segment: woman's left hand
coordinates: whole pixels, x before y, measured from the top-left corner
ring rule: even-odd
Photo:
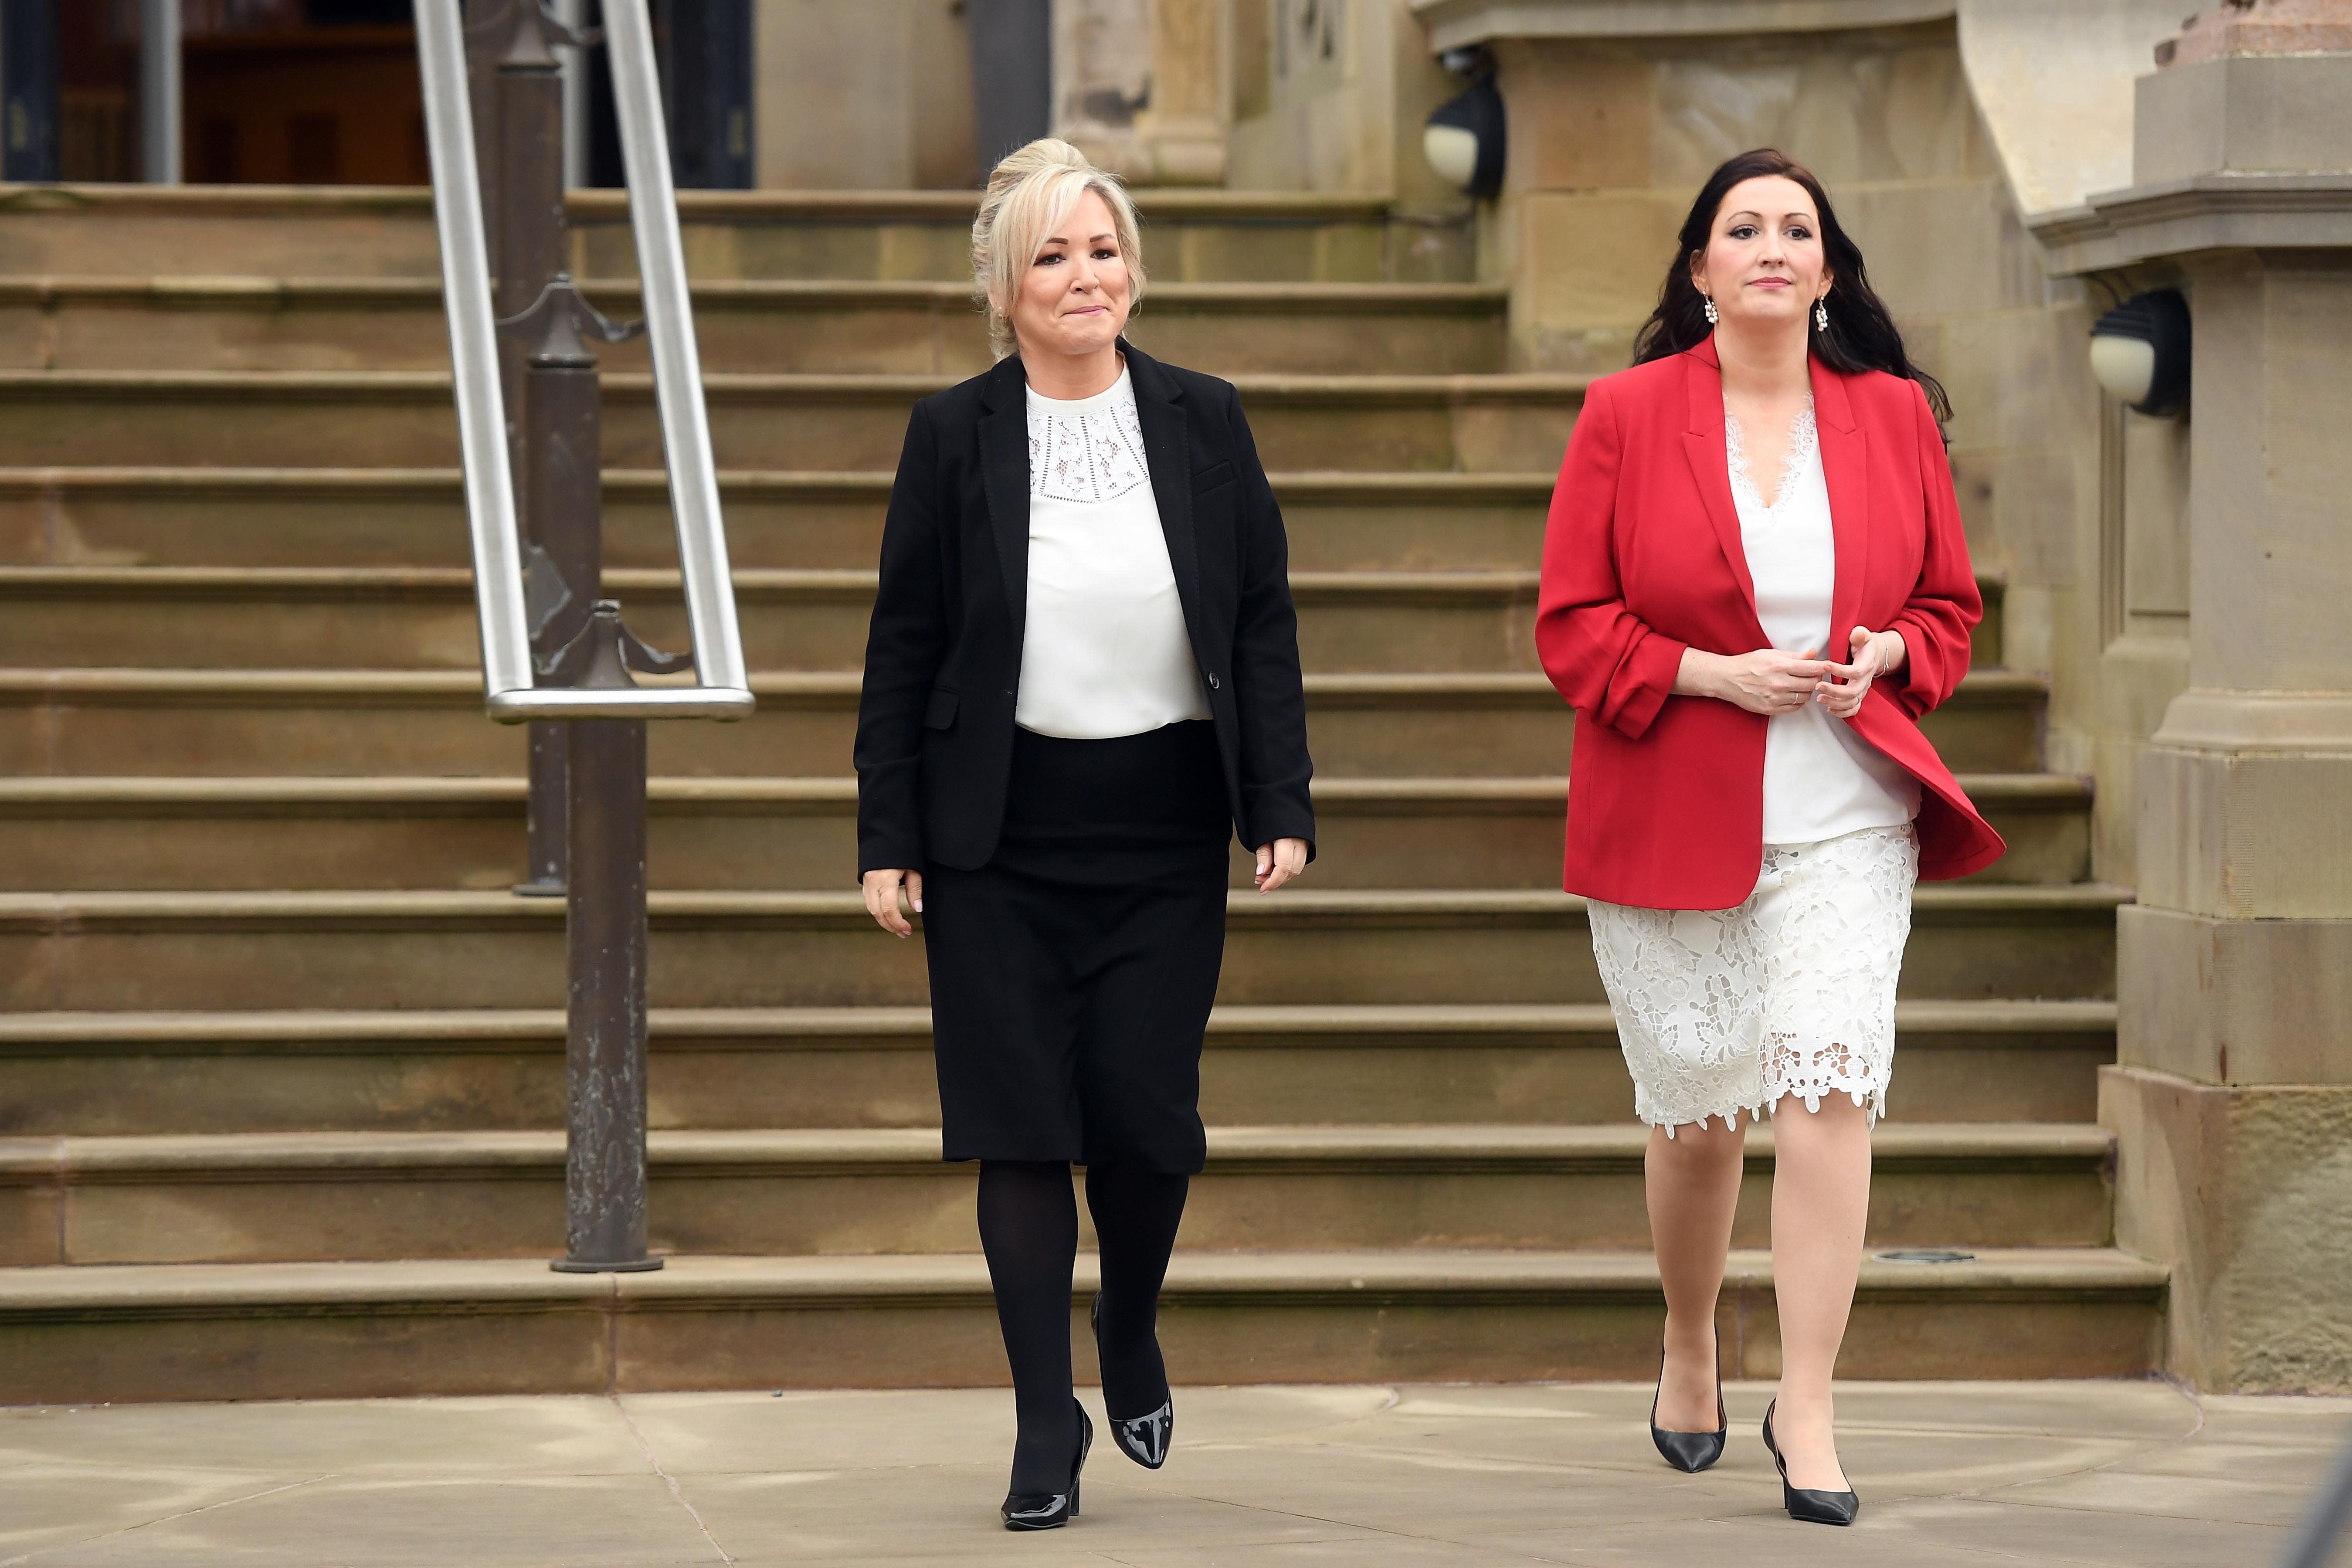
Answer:
[[[1875,677],[1900,669],[1907,659],[1907,646],[1899,633],[1891,631],[1875,633],[1858,626],[1851,633],[1851,663],[1829,666],[1830,679],[1816,689],[1815,696],[1835,718],[1849,720],[1858,713]]]
[[[1302,872],[1307,863],[1307,843],[1302,838],[1287,837],[1274,840],[1258,847],[1256,855],[1255,881],[1259,893],[1271,893]]]

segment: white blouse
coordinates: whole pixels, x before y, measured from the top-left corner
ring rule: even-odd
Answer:
[[[1176,721],[1210,718],[1150,479],[1131,378],[1124,369],[1115,386],[1087,399],[1055,401],[1027,391],[1030,484],[1027,612],[1015,716],[1017,725],[1036,733],[1072,739],[1101,739],[1148,732]]]
[[[1760,623],[1773,648],[1846,662],[1852,648],[1831,622],[1835,558],[1832,515],[1811,400],[1794,424],[1774,505],[1766,506],[1749,468],[1740,426],[1726,409],[1726,432],[1730,481]],[[1763,841],[1776,846],[1813,843],[1865,828],[1900,826],[1915,818],[1920,806],[1920,786],[1915,778],[1817,702],[1810,700],[1801,710],[1769,720],[1763,788]]]

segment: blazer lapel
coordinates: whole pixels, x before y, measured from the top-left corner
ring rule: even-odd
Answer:
[[[1685,445],[1697,489],[1727,563],[1755,619],[1755,591],[1738,514],[1729,485],[1727,454],[1719,365],[1710,339],[1687,353],[1685,356],[1687,416]]]
[[[1121,342],[1137,399],[1137,408],[1155,500],[1188,631],[1197,654],[1202,646],[1198,555],[1192,504],[1188,421],[1180,384],[1153,360]]]
[[[1869,540],[1867,437],[1853,417],[1843,377],[1814,360],[1811,363],[1817,436],[1831,511],[1834,541],[1834,573],[1832,599],[1831,645],[1823,656],[1842,663],[1851,656],[1850,633],[1859,625]]]
[[[997,549],[1016,650],[1024,639],[1029,539],[1031,480],[1025,374],[1016,355],[1003,360],[991,372],[982,395],[983,412],[978,425],[984,494]]]

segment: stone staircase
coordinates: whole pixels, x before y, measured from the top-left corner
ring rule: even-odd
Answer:
[[[667,1268],[619,1278],[551,1273],[562,1237],[562,907],[508,893],[522,872],[522,735],[483,718],[432,228],[421,193],[196,190],[0,194],[0,1402],[998,1382],[1004,1372],[971,1214],[972,1169],[939,1163],[920,952],[873,929],[855,891],[850,736],[881,510],[908,402],[986,363],[961,272],[968,199],[945,195],[689,196],[686,223],[757,714],[744,724],[654,726],[651,1229]],[[1181,1380],[1643,1378],[1654,1370],[1658,1304],[1641,1196],[1641,1138],[1577,900],[1556,890],[1570,719],[1535,667],[1528,635],[1545,502],[1582,381],[1502,373],[1504,296],[1467,282],[1462,238],[1355,201],[1147,193],[1154,288],[1134,328],[1147,348],[1238,380],[1288,519],[1307,667],[1323,853],[1302,886],[1259,900],[1238,855],[1230,948],[1203,1077],[1212,1146],[1170,1282],[1164,1339]],[[2041,771],[2042,681],[2001,668],[1998,584],[1976,673],[1931,728],[2013,850],[1982,879],[1921,889],[1872,1209],[1873,1247],[1965,1247],[1973,1262],[1866,1264],[1843,1369],[1858,1377],[2132,1374],[2152,1367],[2166,1277],[2110,1246],[2110,1141],[2095,1124],[2095,1068],[2113,1058],[2115,889],[2088,883],[2087,784]],[[605,408],[608,582],[656,641],[683,637],[647,379],[616,353]],[[1769,1133],[1757,1136],[1722,1321],[1727,1368],[1769,1376],[1777,1361],[1765,1236]],[[608,309],[634,302],[617,202],[577,199],[577,264]]]

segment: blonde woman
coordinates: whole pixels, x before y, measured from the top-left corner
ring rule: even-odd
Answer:
[[[1054,1529],[1075,1516],[1093,1425],[1073,1393],[1069,1313],[1077,1225],[1070,1167],[1083,1163],[1103,1281],[1092,1314],[1111,1436],[1132,1460],[1156,1469],[1166,1458],[1174,1414],[1155,1328],[1158,1298],[1204,1134],[1197,1110],[1199,1056],[1223,957],[1229,846],[1235,829],[1256,852],[1256,888],[1270,894],[1304,870],[1314,839],[1301,677],[1282,521],[1233,386],[1150,360],[1121,336],[1145,280],[1135,213],[1123,189],[1066,142],[1042,139],[1009,155],[992,173],[973,231],[973,262],[1000,363],[916,406],[888,507],[856,734],[860,870],[868,910],[898,937],[924,917],[946,1159],[980,1161],[979,1223],[1014,1385],[1019,1430],[1003,1519],[1012,1530]]]

